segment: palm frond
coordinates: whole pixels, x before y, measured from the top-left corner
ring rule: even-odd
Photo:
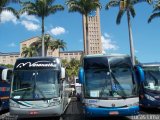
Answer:
[[[160,0],[159,3],[155,4],[154,7],[153,12],[152,10],[153,13],[157,11],[160,11]]]
[[[121,19],[125,12],[125,10],[120,10],[118,13],[116,20],[116,24],[118,24],[119,25],[121,21]]]
[[[115,7],[119,6],[120,1],[118,0],[112,0],[106,4],[105,9],[107,10],[111,7]]]
[[[78,12],[84,15],[86,15],[92,11],[96,10],[96,8],[101,8],[101,4],[100,4],[99,0],[81,0],[77,1],[73,0],[68,0],[66,3],[68,7],[70,13],[71,12]]]
[[[2,10],[11,11],[9,12],[13,13],[14,16],[15,14],[16,18],[20,19],[19,18],[19,15],[18,10],[17,12],[14,8],[10,7],[7,7]]]
[[[55,6],[50,6],[48,9],[49,12],[50,10],[50,13],[57,13],[55,12],[64,10],[64,7],[61,5],[53,5]]]
[[[149,17],[148,22],[149,23],[154,19],[160,17],[160,12],[156,12],[158,13],[154,13]]]
[[[132,15],[133,19],[134,18],[136,14],[134,7],[131,5],[129,7],[130,14]]]

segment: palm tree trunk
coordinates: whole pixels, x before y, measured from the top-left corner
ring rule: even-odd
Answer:
[[[58,44],[58,52],[60,58],[60,48]]]
[[[42,27],[41,25],[42,29],[42,57],[46,56],[45,55],[44,42],[44,16],[42,16]]]
[[[89,46],[88,42],[89,38],[88,33],[88,17],[89,16],[85,15],[86,21],[86,53],[88,56],[89,52]]]
[[[84,32],[86,28],[85,29],[85,24],[86,24],[84,20],[84,15],[82,15],[83,28],[83,32],[84,36],[83,37],[83,41],[84,53],[82,54],[86,54],[86,43],[85,39],[86,35],[85,37],[86,32],[85,34]]]
[[[132,32],[130,20],[130,15],[128,9],[127,11],[127,18],[128,24],[129,36],[130,48],[130,52],[131,56],[132,64],[135,65],[135,61],[134,48],[133,41]]]

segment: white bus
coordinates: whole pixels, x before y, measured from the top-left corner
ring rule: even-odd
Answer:
[[[42,57],[40,58],[21,58],[16,61],[13,71],[13,78],[11,84],[10,105],[10,114],[13,115],[17,115],[19,119],[20,118],[38,117],[55,116],[60,116],[65,110],[70,101],[69,94],[67,90],[69,86],[65,77],[65,69],[61,67],[61,61],[59,58],[55,57]]]

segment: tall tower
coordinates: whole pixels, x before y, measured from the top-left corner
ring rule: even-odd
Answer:
[[[88,47],[88,54],[101,54],[102,52],[102,47],[101,36],[100,21],[99,8],[97,8],[97,10],[92,12],[92,14],[91,12],[89,16],[88,14],[88,45],[87,47],[86,40],[86,27],[85,16],[83,16],[83,36],[85,49],[86,51]]]

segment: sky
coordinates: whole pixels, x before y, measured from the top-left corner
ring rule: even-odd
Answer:
[[[160,18],[155,19],[150,23],[148,25],[147,21],[150,15],[152,14],[153,6],[151,6],[146,3],[141,3],[134,6],[137,15],[133,18],[131,18],[132,31],[133,35],[133,39],[135,51],[135,55],[139,61],[143,63],[150,62],[160,62],[160,54],[159,56],[160,48],[160,37],[159,39],[160,31],[159,29],[160,25]],[[26,14],[26,13],[20,16],[20,19],[16,19],[16,17],[11,13],[7,11],[3,11],[0,15],[1,20],[0,23],[0,52],[6,53],[11,52],[20,52],[20,42],[37,36],[41,36],[41,19],[36,16],[30,16]],[[45,18],[45,33],[49,33],[53,38],[64,40],[67,44],[67,50],[65,51],[70,51],[83,50],[83,42],[82,19],[82,15],[78,13],[69,13],[67,8],[65,4],[65,0],[56,0],[55,4],[60,4],[65,7],[65,11],[59,11],[56,13]],[[119,7],[110,8],[109,10],[105,10],[105,5],[110,0],[100,0],[102,7],[100,11],[101,36],[103,47],[103,51],[107,53],[111,53],[130,54],[129,40],[127,20],[126,14],[122,17],[120,25],[116,25],[116,19],[119,9]],[[14,3],[10,5],[16,9],[19,9],[20,7]]]

